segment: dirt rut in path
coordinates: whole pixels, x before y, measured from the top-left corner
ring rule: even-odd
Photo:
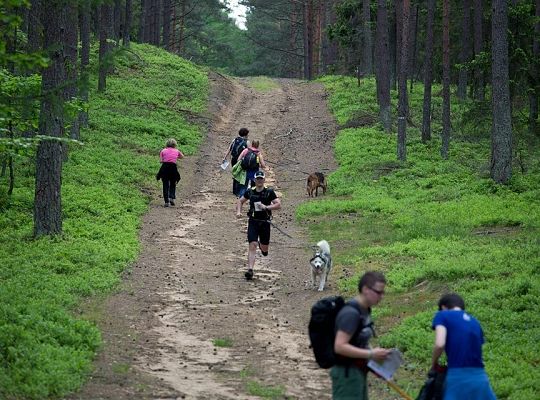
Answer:
[[[317,368],[308,345],[306,330],[310,306],[322,295],[306,286],[311,249],[304,231],[293,221],[295,207],[307,199],[305,180],[309,172],[334,169],[332,146],[336,126],[326,107],[325,93],[321,85],[289,80],[278,80],[279,87],[266,92],[257,92],[249,87],[249,80],[227,80],[217,76],[214,100],[217,114],[200,155],[180,162],[182,178],[176,207],[164,208],[160,199],[156,199],[145,217],[141,233],[142,253],[118,292],[100,303],[86,306],[102,316],[100,322],[105,342],[91,379],[80,392],[69,398],[76,399],[256,399],[257,389],[283,387],[282,391],[288,398],[309,399],[329,399],[330,384],[327,372]],[[243,277],[247,258],[246,219],[236,220],[234,210],[236,200],[231,193],[232,183],[230,171],[222,172],[219,165],[229,143],[243,125],[250,130],[249,139],[259,139],[264,156],[268,160],[267,183],[275,187],[282,199],[282,210],[274,213],[274,222],[293,239],[273,229],[269,257],[257,256],[254,281],[248,282]],[[334,277],[323,295],[334,293]],[[214,346],[215,339],[224,343],[225,347]]]

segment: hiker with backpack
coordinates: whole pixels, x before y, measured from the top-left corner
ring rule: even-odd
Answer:
[[[183,153],[177,148],[177,141],[171,138],[167,140],[165,148],[160,151],[160,161],[161,165],[156,177],[157,180],[162,179],[164,206],[167,207],[175,205],[176,191],[176,186],[180,180],[180,176],[177,165],[177,160],[184,157]]]
[[[261,170],[254,173],[255,188],[248,188],[244,194],[238,199],[236,207],[236,214],[237,218],[242,218],[241,212],[243,204],[249,201],[250,207],[248,213],[249,220],[248,221],[247,237],[248,243],[248,268],[245,274],[246,280],[252,280],[254,273],[254,266],[257,248],[258,246],[263,256],[268,256],[270,237],[270,221],[272,217],[272,211],[281,209],[281,202],[273,189],[265,186],[265,172]]]
[[[229,146],[227,153],[223,156],[223,161],[225,161],[230,153],[231,157],[231,167],[235,166],[242,151],[248,147],[247,137],[250,131],[246,128],[241,128],[238,132],[238,136],[233,140]],[[240,194],[242,184],[240,183],[233,177],[233,194],[238,197],[242,194]]]
[[[335,318],[335,337],[334,341],[335,363],[332,367],[330,373],[332,381],[332,395],[334,400],[368,400],[367,374],[368,370],[367,364],[370,359],[380,362],[388,357],[390,350],[378,347],[373,348],[369,347],[369,340],[375,334],[371,317],[371,308],[379,303],[383,298],[386,282],[384,275],[376,271],[368,271],[360,279],[358,285],[358,295],[342,307]]]
[[[469,314],[465,312],[465,304],[463,299],[456,293],[442,295],[438,303],[438,311],[433,319],[432,328],[435,332],[435,341],[432,353],[432,370],[440,369],[438,361],[445,351],[447,359],[447,369],[443,392],[443,400],[495,400],[496,397],[490,385],[489,379],[485,371],[482,356],[482,346],[484,342],[483,331],[479,322]]]
[[[254,178],[256,171],[262,170],[266,168],[266,165],[262,153],[259,148],[259,140],[253,140],[250,146],[243,150],[238,159],[241,164],[241,168],[246,171],[246,179],[244,192],[246,188],[257,186]],[[244,193],[242,191],[239,197],[241,198]]]

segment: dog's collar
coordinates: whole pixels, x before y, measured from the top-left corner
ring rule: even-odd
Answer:
[[[310,259],[310,263],[317,258],[321,258],[326,264],[328,262],[328,258],[323,255],[325,254],[318,252],[316,252],[314,256]]]

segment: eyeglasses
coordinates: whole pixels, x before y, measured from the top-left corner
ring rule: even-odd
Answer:
[[[384,293],[384,290],[378,290],[371,287],[367,287],[371,290],[380,296],[384,295],[385,291]]]

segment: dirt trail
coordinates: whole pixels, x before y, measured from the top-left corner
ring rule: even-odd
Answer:
[[[290,80],[278,80],[279,87],[267,92],[258,92],[249,88],[249,80],[228,80],[215,75],[213,100],[215,119],[200,155],[180,162],[182,178],[176,207],[163,208],[161,199],[156,199],[144,219],[140,237],[142,245],[140,258],[126,276],[118,292],[106,299],[86,305],[86,312],[99,315],[105,343],[90,381],[72,399],[252,399],[246,384],[257,381],[261,386],[284,386],[287,398],[310,399],[329,399],[330,384],[327,372],[316,368],[307,340],[306,329],[311,304],[322,295],[305,287],[308,276],[308,262],[311,252],[305,233],[293,220],[295,206],[307,200],[305,186],[306,172],[334,169],[332,145],[337,126],[326,108],[326,95],[321,85]],[[243,277],[247,254],[246,231],[247,219],[235,219],[231,174],[220,170],[219,165],[228,144],[241,126],[250,128],[250,139],[260,139],[265,158],[270,162],[267,183],[275,187],[282,199],[283,209],[274,214],[274,222],[295,239],[290,239],[273,229],[269,257],[257,256],[254,281],[248,283]],[[213,339],[230,339],[231,347],[214,347]],[[335,284],[333,276],[324,295],[334,294]]]

